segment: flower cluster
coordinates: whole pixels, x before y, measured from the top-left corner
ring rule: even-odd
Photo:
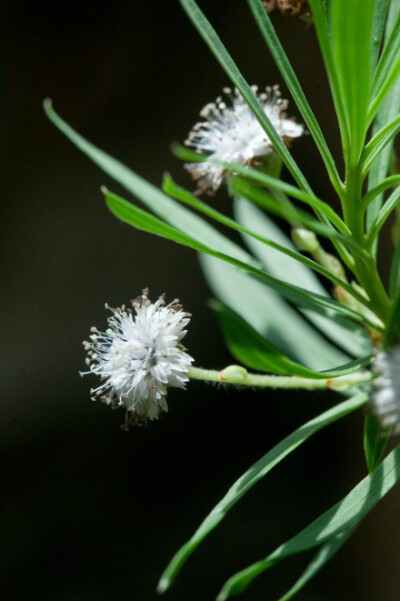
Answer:
[[[204,120],[195,124],[184,144],[195,149],[200,154],[209,154],[209,159],[225,162],[246,165],[256,165],[260,159],[273,152],[273,146],[269,138],[250,108],[237,89],[224,88],[228,103],[219,96],[214,103],[207,104],[199,114]],[[266,87],[264,92],[258,93],[258,86],[251,87],[266,114],[285,143],[289,143],[291,139],[301,136],[304,132],[304,127],[285,115],[289,102],[282,98],[278,85],[271,87]],[[197,193],[207,192],[212,193],[216,191],[224,180],[225,172],[223,167],[207,160],[197,163],[190,163],[184,166],[198,183]]]
[[[383,428],[392,428],[395,433],[400,431],[400,347],[394,347],[386,352],[380,352],[377,356],[374,363],[374,370],[378,372],[379,376],[374,382],[374,392],[372,396],[372,410]]]
[[[181,341],[186,333],[185,326],[190,322],[190,314],[183,312],[182,307],[177,299],[166,305],[163,295],[153,304],[148,297],[148,290],[145,288],[142,295],[131,302],[133,309],[124,307],[111,309],[112,315],[108,319],[108,328],[105,333],[91,327],[92,334],[89,341],[83,343],[88,355],[87,362],[91,370],[83,374],[93,373],[99,376],[103,382],[96,388],[91,390],[93,400],[100,399],[113,407],[124,406],[127,410],[127,424],[134,424],[157,419],[161,411],[167,411],[166,393],[169,386],[184,388],[188,379],[187,372],[193,359],[186,353]]]

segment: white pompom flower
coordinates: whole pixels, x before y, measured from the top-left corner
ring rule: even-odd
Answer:
[[[200,154],[208,154],[210,159],[225,162],[247,165],[257,165],[262,157],[268,156],[273,150],[272,142],[237,89],[223,88],[228,100],[218,97],[214,103],[207,104],[199,114],[204,120],[195,124],[184,143]],[[291,118],[287,118],[286,112],[288,105],[288,101],[282,98],[279,86],[266,87],[264,92],[258,93],[258,86],[251,87],[263,109],[284,142],[288,145],[292,139],[301,136],[305,131],[303,125],[297,123]],[[212,195],[220,186],[226,175],[223,167],[206,160],[198,163],[189,163],[184,166],[198,183],[197,193],[207,192]]]
[[[385,352],[378,353],[373,365],[373,369],[379,374],[374,383],[374,390],[371,402],[372,411],[379,421],[383,428],[392,428],[394,433],[400,432],[400,347],[394,347]]]
[[[166,399],[167,389],[171,387],[185,388],[185,384],[188,380],[187,372],[193,359],[187,354],[181,342],[187,332],[185,328],[190,320],[190,314],[184,312],[178,300],[165,305],[164,294],[153,304],[148,297],[148,290],[145,288],[142,295],[131,302],[133,309],[124,307],[113,309],[108,307],[112,313],[108,320],[108,329],[103,333],[92,327],[90,340],[83,343],[88,355],[87,362],[91,370],[82,374],[94,373],[100,377],[102,384],[91,390],[93,400],[100,399],[113,407],[123,406],[127,409],[126,426],[144,423],[148,420],[157,419],[162,411],[168,411]]]

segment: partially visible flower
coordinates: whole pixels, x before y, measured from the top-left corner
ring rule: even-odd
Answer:
[[[134,310],[125,307],[110,309],[112,314],[108,319],[108,328],[105,333],[91,327],[92,334],[89,341],[83,343],[88,354],[87,363],[91,369],[83,374],[93,373],[99,376],[102,382],[97,388],[91,390],[93,400],[99,399],[113,407],[124,406],[127,410],[126,426],[159,418],[160,411],[167,411],[166,393],[169,386],[183,388],[188,380],[187,371],[193,359],[186,353],[181,341],[187,332],[184,328],[190,322],[190,314],[184,312],[177,298],[166,306],[163,294],[154,304],[149,300],[147,288],[142,295],[131,302]]]
[[[199,114],[204,120],[195,124],[184,144],[195,149],[199,154],[208,154],[210,159],[245,165],[257,165],[260,158],[272,153],[273,147],[270,139],[237,89],[223,88],[229,102],[218,97],[214,103],[207,104]],[[266,114],[283,140],[287,144],[294,138],[301,136],[304,132],[304,127],[285,115],[289,101],[282,99],[279,86],[266,87],[264,92],[258,93],[258,86],[251,87]],[[198,183],[197,193],[207,192],[212,193],[219,188],[225,177],[225,171],[223,167],[206,161],[186,164],[185,167]]]
[[[394,347],[386,352],[380,352],[374,360],[373,369],[380,374],[374,382],[374,390],[371,403],[373,413],[377,418],[383,428],[393,428],[394,432],[400,432],[400,347]]]
[[[265,0],[263,3],[265,8],[267,12],[271,12],[275,9],[278,9],[283,14],[296,17],[297,16],[305,15],[310,16],[310,9],[308,0]]]

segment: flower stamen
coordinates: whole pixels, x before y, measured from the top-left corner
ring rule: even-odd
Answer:
[[[113,408],[124,406],[128,414],[124,427],[156,419],[162,411],[167,411],[166,395],[169,386],[183,388],[188,380],[187,372],[193,359],[186,353],[180,342],[186,334],[185,326],[190,322],[190,314],[183,311],[178,299],[166,304],[164,294],[153,304],[148,297],[148,288],[141,295],[131,301],[133,310],[123,305],[117,308],[105,307],[113,313],[108,319],[108,328],[104,333],[92,327],[89,341],[83,341],[84,348],[88,355],[86,362],[90,370],[80,375],[93,373],[99,376],[101,382],[99,386],[91,390],[92,400],[98,399]]]
[[[271,141],[250,108],[237,89],[223,88],[229,102],[224,101],[219,96],[214,103],[208,103],[200,112],[200,116],[204,119],[194,125],[185,142],[186,145],[194,149],[196,153],[208,155],[210,160],[253,166],[260,165],[260,157],[265,157],[273,151],[273,146]],[[252,86],[253,91],[263,109],[286,145],[290,143],[292,139],[301,136],[304,132],[304,127],[285,115],[289,102],[281,97],[280,87],[276,85],[272,87],[267,86],[263,92],[258,93],[258,86]],[[226,172],[222,166],[206,160],[199,163],[189,163],[184,166],[198,183],[197,194],[205,192],[212,195],[219,188],[226,176]]]

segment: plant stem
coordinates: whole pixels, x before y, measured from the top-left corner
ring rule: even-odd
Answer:
[[[342,202],[344,220],[351,232],[353,240],[364,248],[367,248],[368,242],[365,233],[365,227],[364,223],[365,213],[365,208],[362,202],[362,177],[360,163],[348,160],[346,167],[346,178],[345,195]],[[370,300],[370,307],[382,321],[385,325],[389,315],[390,303],[386,292],[377,270],[376,262],[372,261],[367,264],[357,256],[354,256],[355,268],[360,284],[364,289]]]
[[[369,371],[357,372],[347,375],[334,378],[330,378],[322,380],[292,376],[286,376],[268,375],[249,373],[244,367],[236,365],[231,365],[220,371],[198,368],[193,366],[189,368],[188,375],[190,379],[210,382],[259,388],[288,389],[304,389],[309,390],[320,389],[345,390],[353,387],[357,385],[369,382],[373,379],[374,375]]]

